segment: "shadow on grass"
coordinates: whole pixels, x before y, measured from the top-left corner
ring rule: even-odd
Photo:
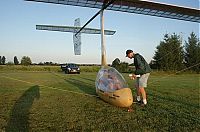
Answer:
[[[10,119],[6,127],[6,131],[8,132],[13,131],[28,131],[29,129],[28,116],[29,118],[29,111],[32,105],[35,98],[39,99],[40,95],[39,88],[40,87],[36,85],[31,87],[23,93],[23,95],[18,99],[14,105],[12,110],[10,114]]]
[[[77,79],[73,79],[72,78],[68,79],[65,79],[66,82],[75,86],[85,93],[88,94],[92,95],[96,95],[96,90],[94,84],[92,85],[89,83],[87,83],[83,81]]]

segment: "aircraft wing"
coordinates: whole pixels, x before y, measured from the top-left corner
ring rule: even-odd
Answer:
[[[115,0],[111,5],[107,7],[107,10],[119,11],[124,12],[140,14],[154,16],[168,18],[181,20],[195,22],[200,23],[200,9],[191,8],[187,7],[180,6],[169,4],[162,3],[150,1],[148,0]],[[87,7],[93,8],[97,8],[101,9],[104,2],[109,0],[24,0],[27,1],[42,2],[47,3],[60,4],[76,6]]]
[[[71,26],[61,26],[45,25],[36,25],[36,29],[39,30],[44,30],[53,31],[68,32],[76,33],[79,29],[80,30],[81,27]],[[101,34],[101,30],[100,29],[90,28],[85,28],[79,33],[94,34]],[[104,30],[105,35],[115,35],[113,34],[117,31],[108,30]]]

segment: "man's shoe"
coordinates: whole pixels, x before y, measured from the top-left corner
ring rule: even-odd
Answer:
[[[146,107],[147,105],[148,104],[141,103],[141,105],[140,103],[141,107]]]
[[[136,100],[137,105],[138,104],[142,104],[143,103],[142,100],[138,101]]]

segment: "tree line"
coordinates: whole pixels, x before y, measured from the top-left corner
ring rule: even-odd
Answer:
[[[6,57],[4,56],[1,57],[0,55],[0,65],[6,65],[4,64],[11,65],[20,65],[18,64],[25,65],[31,65],[32,63],[31,59],[29,59],[31,58],[27,56],[23,56],[21,60],[21,64],[19,61],[17,57],[18,56],[14,56],[14,62],[15,63],[11,62],[6,63]]]
[[[181,36],[174,33],[172,34],[165,34],[163,39],[160,43],[156,48],[153,58],[150,63],[151,68],[166,71],[175,71],[190,70],[194,71],[198,73],[200,72],[200,43],[199,38],[195,34],[193,31],[188,38],[189,39],[183,43],[185,44],[183,44]],[[131,70],[128,63],[124,62],[120,62],[119,58],[117,58],[112,62],[112,66],[116,68],[118,71],[123,72],[127,72],[131,71]],[[131,64],[132,66],[135,64]]]
[[[12,62],[7,62],[6,64],[6,57],[4,56],[1,57],[0,55],[0,65],[22,65],[26,66],[31,65],[51,65],[56,66],[61,64],[50,62],[41,62],[37,64],[36,63],[32,63],[31,58],[27,56],[23,56],[20,62],[19,61],[17,57],[18,56],[14,56],[14,61]]]

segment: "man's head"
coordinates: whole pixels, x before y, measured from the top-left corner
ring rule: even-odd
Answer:
[[[134,55],[133,51],[129,49],[129,50],[126,51],[126,57],[130,58],[131,60],[134,56]]]

